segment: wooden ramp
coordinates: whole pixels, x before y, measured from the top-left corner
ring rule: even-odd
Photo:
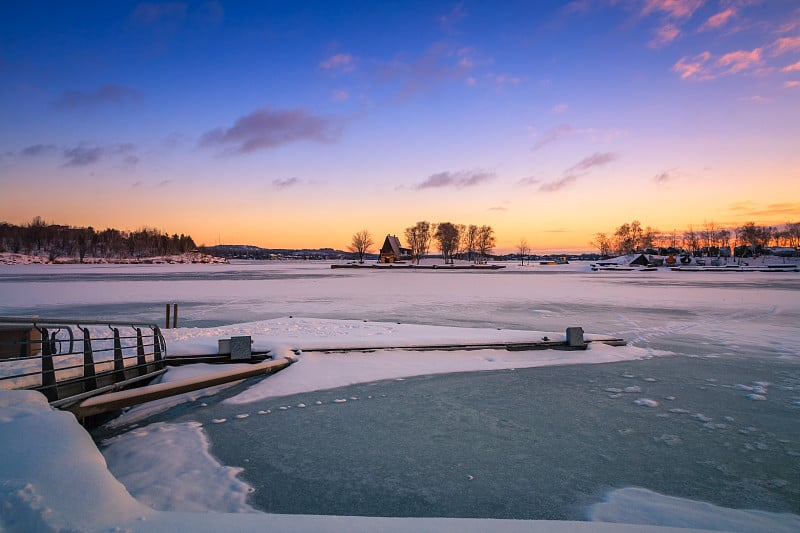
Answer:
[[[91,416],[110,411],[118,410],[135,405],[226,383],[256,376],[269,375],[289,366],[294,362],[293,358],[287,357],[255,364],[248,368],[228,370],[209,375],[172,382],[157,384],[90,397],[65,408],[74,413],[78,420]]]

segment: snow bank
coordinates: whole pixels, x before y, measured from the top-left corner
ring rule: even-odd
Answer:
[[[503,350],[420,351],[402,350],[415,346],[432,345],[485,344],[515,342],[537,342],[545,338],[555,341],[564,341],[565,335],[560,333],[492,328],[469,328],[307,318],[286,318],[211,328],[182,328],[164,331],[170,356],[216,353],[218,339],[239,335],[250,335],[253,340],[253,350],[269,350],[279,357],[306,350],[357,348],[376,348],[368,353],[333,353],[303,352],[294,365],[256,384],[243,393],[225,401],[234,404],[251,402],[268,398],[388,379],[444,373],[509,369],[571,364],[601,363],[638,359],[667,354],[630,346],[614,347],[594,342],[584,351],[539,350],[514,352]],[[600,339],[604,336],[586,334],[586,339]]]
[[[789,533],[800,531],[800,517],[793,514],[780,514],[749,510],[727,509],[707,503],[662,495],[643,488],[627,488],[612,491],[608,494],[605,501],[594,505],[589,512],[589,518],[596,521],[635,524],[649,524],[682,528],[691,527],[717,531]]]

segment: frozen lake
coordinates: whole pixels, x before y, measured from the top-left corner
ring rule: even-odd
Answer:
[[[587,265],[517,267],[489,272],[331,270],[328,263],[247,263],[228,265],[168,266],[46,266],[0,267],[0,314],[163,321],[164,303],[179,303],[181,327],[207,327],[292,316],[468,327],[564,331],[565,326],[582,326],[586,332],[618,336],[644,351],[643,360],[599,365],[579,365],[426,376],[373,382],[234,405],[221,401],[245,390],[241,385],[213,398],[193,401],[137,422],[140,433],[151,424],[201,423],[214,455],[222,464],[243,469],[238,477],[251,487],[248,502],[253,508],[268,512],[346,515],[590,519],[590,506],[615,489],[641,487],[666,495],[709,502],[725,507],[800,514],[800,349],[800,275],[793,273],[590,272]],[[129,431],[125,426],[97,432],[98,440]]]
[[[795,273],[704,273],[663,271],[643,273],[588,272],[588,265],[573,264],[562,267],[509,265],[506,270],[478,272],[331,270],[328,263],[300,262],[268,262],[225,265],[113,265],[83,266],[37,265],[0,267],[0,314],[143,320],[163,323],[165,303],[178,303],[181,327],[206,327],[290,316],[385,321],[425,324],[563,331],[566,326],[579,325],[586,331],[621,336],[636,345],[664,349],[689,355],[744,355],[796,358],[795,336],[800,318],[800,277]]]

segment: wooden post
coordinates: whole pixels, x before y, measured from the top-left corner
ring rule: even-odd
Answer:
[[[165,329],[170,329],[170,305],[168,302],[166,305],[166,312]]]
[[[172,324],[173,329],[177,328],[178,326],[178,304],[174,302],[173,307],[173,326]]]

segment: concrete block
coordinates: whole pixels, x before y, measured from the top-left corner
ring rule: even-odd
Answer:
[[[586,344],[583,337],[583,331],[582,327],[568,327],[566,330],[566,342],[569,347],[584,347]]]
[[[231,354],[231,348],[230,339],[218,339],[218,354]]]
[[[230,339],[231,360],[249,360],[252,354],[251,349],[251,336],[235,336]]]

